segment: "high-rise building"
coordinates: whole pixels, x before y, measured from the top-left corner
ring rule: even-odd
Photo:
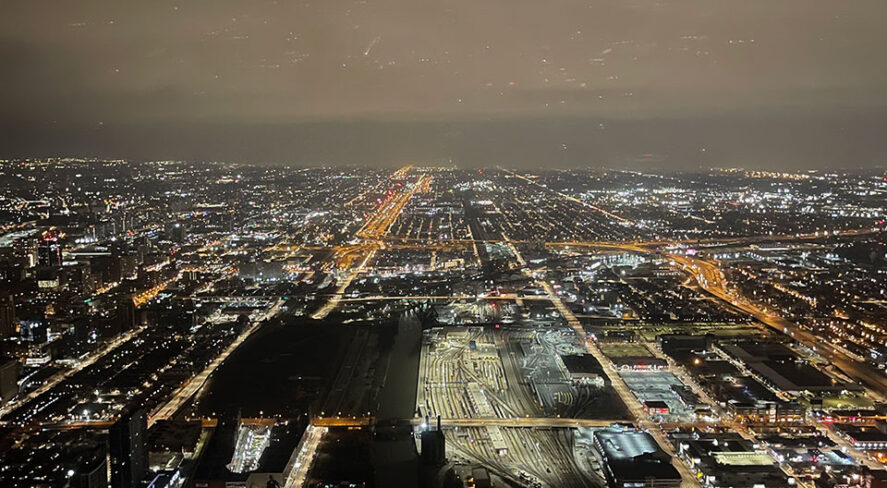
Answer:
[[[59,240],[63,235],[58,230],[44,232],[39,242],[37,252],[38,265],[48,267],[60,267],[62,263],[61,247]]]
[[[38,242],[36,238],[30,237],[25,237],[15,241],[13,248],[13,255],[24,267],[29,268],[36,266],[37,262],[37,247]]]
[[[431,466],[439,466],[445,464],[446,460],[445,453],[445,437],[441,429],[441,420],[439,415],[437,421],[437,429],[433,429],[426,418],[426,422],[427,430],[421,433],[421,460],[424,465]]]
[[[14,359],[0,356],[0,403],[4,403],[15,397],[18,393],[18,386],[17,382],[20,370],[20,363]]]
[[[106,451],[104,447],[97,447],[82,454],[71,483],[72,488],[108,488],[108,471]]]
[[[170,227],[170,237],[173,242],[182,243],[186,242],[187,236],[187,230],[186,226],[180,223],[176,223]]]
[[[126,293],[125,295],[120,297],[117,308],[117,315],[116,319],[120,332],[123,332],[131,330],[137,326],[137,311],[132,296]]]
[[[147,432],[147,414],[143,409],[137,408],[121,415],[118,421],[113,424],[109,430],[109,447],[112,488],[136,488],[147,473],[148,469]]]
[[[17,332],[17,326],[15,316],[15,308],[12,294],[5,293],[7,294],[0,294],[0,340],[14,336]]]

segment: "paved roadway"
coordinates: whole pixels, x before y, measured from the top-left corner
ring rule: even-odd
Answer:
[[[871,235],[887,231],[887,228],[858,229],[812,233],[806,234],[791,234],[721,238],[634,241],[547,241],[543,243],[549,247],[580,247],[589,248],[620,249],[647,253],[671,246],[698,247],[727,247],[772,242],[795,242],[815,240],[831,237],[849,237]],[[537,240],[503,239],[441,239],[433,241],[429,239],[386,235],[380,239],[386,242],[415,243],[410,245],[401,244],[410,248],[446,248],[448,245],[455,249],[462,245],[493,244],[538,244]]]
[[[368,255],[321,311],[321,319],[343,301],[460,299],[547,299],[551,302],[586,345],[587,349],[602,365],[613,387],[644,429],[651,433],[664,451],[672,456],[674,464],[684,479],[683,487],[699,487],[699,482],[686,464],[677,456],[659,424],[648,420],[639,403],[622,379],[612,363],[593,342],[587,341],[585,332],[576,316],[569,310],[546,281],[536,280],[548,296],[534,297],[500,296],[496,297],[472,297],[434,296],[395,297],[384,296],[343,299],[342,295],[350,282],[367,265]],[[688,268],[703,288],[716,297],[748,313],[767,325],[781,332],[787,331],[797,338],[826,352],[839,368],[866,382],[870,386],[887,392],[887,379],[867,371],[857,363],[850,362],[840,352],[780,317],[763,312],[752,305],[735,299],[727,293],[722,273],[714,264],[686,256],[668,254],[670,258]],[[449,427],[475,427],[490,426],[515,427],[604,427],[618,421],[610,420],[586,420],[562,418],[452,418],[442,419],[442,425]],[[391,201],[379,209],[383,216],[374,215],[358,234],[361,238],[374,240],[377,244],[386,238],[387,231],[415,190],[421,186],[421,181],[408,191],[403,192],[393,205]],[[674,242],[656,241],[631,243],[621,242],[568,242],[546,243],[550,245],[607,248],[646,253],[657,252],[658,247],[680,243]],[[827,236],[819,233],[807,235],[756,237],[706,241],[697,240],[683,242],[690,245],[716,244],[723,245],[735,245],[759,242],[814,239]],[[367,425],[372,419],[327,419],[315,419],[321,425]],[[503,234],[502,243],[508,246],[528,277],[533,276],[512,240]],[[621,222],[631,222],[580,200],[555,192],[561,196],[589,207]],[[862,235],[877,232],[878,228],[830,233],[826,235]],[[704,399],[711,400],[693,381],[680,378]],[[730,421],[722,423],[745,435],[751,435],[741,426]],[[452,242],[476,244],[483,241],[469,239]],[[415,241],[407,238],[389,238],[403,242]],[[421,423],[423,419],[411,419],[414,425]],[[515,175],[537,185],[534,181]]]
[[[687,268],[696,279],[699,286],[715,297],[738,309],[751,315],[764,325],[789,336],[822,353],[840,369],[854,379],[863,383],[871,389],[867,392],[877,400],[883,401],[887,386],[887,378],[866,364],[853,361],[829,343],[789,321],[775,314],[765,312],[750,302],[735,297],[726,290],[727,284],[723,274],[716,264],[698,258],[679,255],[670,255],[669,257]],[[824,429],[828,436],[837,443],[861,465],[866,465],[873,469],[883,468],[866,454],[856,449],[828,424],[820,423],[820,427]],[[721,422],[750,440],[754,438],[744,426],[732,421]],[[708,399],[710,405],[717,406],[706,395],[703,399]],[[726,416],[722,411],[721,418],[726,420]],[[786,475],[792,475],[786,470]],[[806,486],[799,481],[800,486]]]
[[[663,450],[672,457],[672,463],[682,477],[682,487],[687,488],[701,486],[695,475],[674,450],[672,445],[665,436],[660,425],[645,419],[646,415],[637,399],[631,392],[614,365],[602,352],[593,341],[587,340],[586,333],[580,322],[572,312],[566,307],[546,280],[536,280],[537,284],[543,288],[553,304],[566,320],[568,325],[574,329],[577,335],[586,346],[587,351],[601,364],[612,386],[631,413],[638,421],[639,425],[651,434]],[[525,262],[514,245],[503,235],[507,244],[524,270],[525,274],[532,278],[532,272],[525,266]]]
[[[22,405],[34,399],[53,388],[72,375],[90,366],[103,357],[125,343],[131,340],[145,330],[144,326],[125,333],[121,334],[100,349],[96,351],[80,362],[74,367],[60,371],[49,378],[42,386],[15,400],[5,405],[0,411],[0,418]]]
[[[247,328],[219,355],[203,370],[178,389],[168,401],[160,406],[149,416],[148,423],[149,427],[159,420],[171,418],[189,400],[201,391],[214,371],[221,365],[228,356],[232,353],[254,332],[259,328],[262,322],[276,315],[284,303],[282,299],[278,299],[262,316],[256,320]]]
[[[803,329],[797,325],[775,314],[765,312],[750,302],[736,297],[727,291],[727,284],[720,269],[714,263],[698,258],[680,255],[669,255],[669,258],[689,269],[696,278],[701,288],[722,301],[752,316],[762,323],[780,333],[786,334],[821,353],[847,375],[871,389],[870,393],[878,400],[883,401],[887,386],[887,377],[865,363],[861,363],[849,358],[843,353],[828,342]]]
[[[698,384],[686,371],[683,367],[674,362],[672,358],[661,351],[652,343],[647,343],[646,346],[656,357],[666,360],[669,366],[669,371],[675,375],[683,384],[687,386],[705,403],[710,406],[719,418],[717,425],[731,429],[747,440],[757,443],[755,437],[747,430],[745,426],[731,419],[730,415],[721,408]],[[787,469],[787,465],[779,464],[780,469],[788,476],[796,479],[797,486],[801,488],[809,488],[805,483],[798,479]]]
[[[337,307],[342,300],[343,294],[357,276],[365,269],[366,265],[375,254],[375,250],[371,250],[364,258],[358,267],[352,269],[341,282],[334,293],[326,303],[311,316],[314,319],[319,320],[324,318]]]
[[[285,469],[285,473],[284,488],[301,488],[306,483],[308,475],[315,459],[317,448],[325,435],[329,430],[325,427],[310,425],[306,430],[290,461]]]
[[[420,178],[415,184],[405,184],[400,191],[376,209],[357,233],[358,237],[365,242],[361,244],[368,249],[359,266],[351,270],[339,285],[335,292],[323,306],[310,316],[316,320],[323,319],[338,306],[342,299],[344,293],[353,280],[363,271],[378,249],[382,248],[381,241],[387,234],[404,207],[414,194],[423,190],[430,181],[431,177],[426,175]],[[391,178],[403,179],[412,167],[408,166],[398,170]]]
[[[632,224],[634,223],[629,220],[624,218],[582,200],[552,189],[520,174],[511,171],[503,168],[505,172],[523,180],[557,195],[563,198],[580,204],[581,205],[594,210],[608,217],[623,223]]]
[[[528,295],[526,296],[506,293],[498,295],[420,295],[398,296],[381,295],[350,298],[341,298],[339,302],[385,301],[408,300],[446,300],[450,301],[455,300],[537,300],[550,301],[549,297],[542,295]]]

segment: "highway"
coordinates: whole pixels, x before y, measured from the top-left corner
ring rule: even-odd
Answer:
[[[684,267],[698,283],[701,288],[727,304],[752,316],[761,323],[783,334],[788,335],[823,354],[841,370],[870,389],[869,393],[879,401],[887,401],[887,377],[867,364],[858,362],[850,358],[836,347],[789,321],[775,314],[766,312],[746,300],[733,296],[728,290],[723,274],[716,264],[699,258],[681,254],[668,253],[667,257]],[[717,242],[724,245],[734,245],[758,242],[819,239],[828,236],[857,236],[880,232],[882,229],[857,229],[859,230],[836,231],[790,236],[769,236],[740,238]],[[657,252],[662,243],[658,241],[629,243],[579,242],[562,243],[558,245],[620,249],[631,252],[648,253]],[[574,326],[570,321],[576,317],[555,302],[555,305],[567,320],[569,325]],[[550,285],[541,280],[539,284],[553,297]],[[514,241],[505,241],[515,252]]]
[[[675,254],[668,257],[686,268],[695,278],[700,287],[718,299],[754,317],[761,323],[773,329],[779,333],[789,335],[794,339],[820,352],[848,376],[868,387],[872,396],[880,401],[884,401],[884,396],[887,391],[887,377],[868,365],[851,359],[831,344],[776,314],[765,312],[751,302],[736,297],[728,291],[723,274],[716,264],[699,258]]]
[[[587,337],[581,323],[546,280],[536,278],[515,245],[520,243],[503,234],[501,240],[458,239],[436,242],[420,239],[389,236],[389,230],[415,193],[427,191],[432,177],[423,174],[413,183],[405,182],[375,208],[355,235],[358,242],[336,248],[334,267],[338,267],[341,277],[329,298],[311,317],[323,320],[342,303],[382,301],[545,300],[550,302],[582,341],[587,351],[599,361],[613,388],[636,419],[636,424],[651,434],[663,450],[670,455],[683,480],[683,487],[700,487],[694,473],[675,453],[660,424],[651,421],[608,357]],[[622,421],[618,419],[583,419],[518,415],[515,409],[528,411],[519,384],[512,384],[517,367],[505,361],[465,365],[459,358],[465,352],[455,347],[437,348],[433,356],[422,353],[417,403],[425,412],[442,414],[442,426],[447,428],[448,448],[457,457],[478,459],[498,473],[513,477],[514,466],[506,466],[500,456],[491,456],[486,432],[488,428],[506,428],[504,436],[510,449],[509,462],[528,466],[534,476],[552,486],[566,486],[578,471],[571,454],[564,460],[565,445],[554,433],[531,429],[603,428]],[[389,248],[443,249],[472,246],[478,259],[477,245],[481,243],[498,243],[507,246],[522,269],[546,294],[538,296],[500,295],[495,296],[461,295],[365,296],[346,298],[345,294],[354,280],[367,270],[378,250]],[[732,296],[717,265],[708,261],[662,250],[670,246],[733,246],[758,242],[799,241],[826,237],[864,235],[880,229],[865,229],[820,234],[675,241],[601,242],[547,242],[546,246],[609,249],[641,253],[662,253],[685,268],[704,290],[729,305],[751,315],[764,324],[780,332],[785,332],[825,353],[839,368],[876,390],[887,391],[887,379],[848,359],[838,350],[776,315],[765,313],[752,304]],[[319,444],[329,427],[364,427],[381,425],[374,417],[318,417],[313,420],[288,466],[285,487],[300,487],[305,484]],[[212,373],[259,325],[257,320],[206,368],[181,388],[151,416],[150,422],[171,417],[203,388]],[[464,397],[466,382],[478,383],[489,399],[489,414],[481,415],[476,407]],[[515,176],[626,225],[634,222],[578,199],[550,189],[524,176],[509,172]],[[717,410],[717,406],[691,378],[666,357],[678,378]],[[750,438],[743,426],[726,419],[722,412],[722,424]],[[385,421],[419,427],[424,419],[413,418]],[[393,174],[391,180],[406,180],[412,167],[404,167]],[[452,433],[461,430],[469,432],[471,442]],[[657,357],[664,356],[654,348],[650,348]],[[537,469],[547,464],[554,470]]]
[[[324,318],[337,307],[342,300],[343,295],[352,282],[365,268],[370,259],[374,256],[376,250],[372,250],[364,257],[359,266],[354,268],[349,271],[344,279],[338,285],[335,292],[326,303],[311,316],[314,319],[319,320]]]
[[[657,240],[615,241],[573,241],[561,240],[543,242],[548,247],[575,247],[598,248],[629,249],[641,252],[653,252],[656,248],[674,246],[711,248],[777,242],[795,242],[808,241],[836,237],[855,237],[878,234],[887,230],[883,228],[858,229],[801,234],[789,234],[720,238]],[[535,244],[539,241],[512,239],[442,239],[432,242],[427,239],[385,235],[382,239],[387,242],[416,243],[415,247],[455,245],[498,244],[505,244],[509,242],[517,244]]]
[[[301,439],[284,471],[285,477],[284,488],[300,488],[304,486],[316,455],[317,449],[324,436],[328,432],[328,428],[311,424],[306,430]]]
[[[148,418],[149,427],[159,420],[171,418],[188,401],[201,391],[212,374],[224,361],[232,353],[254,332],[260,327],[261,323],[275,316],[283,304],[283,300],[278,299],[261,317],[254,321],[219,355],[204,369],[179,388],[167,402],[159,406]]]
[[[310,316],[317,320],[323,319],[339,305],[345,292],[355,278],[363,271],[378,249],[382,247],[381,239],[385,237],[404,207],[414,194],[424,190],[432,178],[424,174],[416,183],[406,184],[378,207],[374,211],[361,228],[355,235],[364,242],[358,246],[364,246],[366,250],[363,258],[358,266],[352,268],[338,285],[335,292],[325,304]],[[397,170],[391,177],[399,180],[405,178],[412,167],[408,166]],[[344,265],[350,267],[350,261]]]
[[[378,207],[357,234],[365,247],[351,252],[365,252],[359,265],[352,268],[329,301],[315,313],[314,318],[323,318],[343,302],[427,300],[549,300],[585,345],[587,351],[599,361],[613,388],[637,420],[637,425],[650,433],[665,452],[672,456],[674,465],[681,475],[684,487],[700,487],[694,472],[677,455],[659,423],[651,421],[610,360],[593,342],[589,341],[579,320],[561,300],[549,282],[536,278],[515,245],[520,243],[503,234],[501,240],[458,239],[432,243],[422,239],[388,236],[388,230],[413,194],[429,182],[424,176],[416,184],[408,185]],[[498,243],[507,246],[522,269],[546,294],[541,296],[519,296],[512,294],[498,296],[440,295],[343,297],[350,283],[365,270],[374,252],[384,247],[386,241],[403,247],[439,249],[448,245],[459,246]],[[619,420],[589,420],[516,415],[512,407],[521,404],[516,384],[499,385],[500,378],[514,377],[514,370],[494,365],[482,365],[480,371],[463,365],[457,358],[463,353],[456,348],[437,348],[432,358],[422,354],[417,403],[425,412],[442,415],[442,425],[451,429],[469,429],[480,440],[484,439],[483,429],[490,427],[516,428],[523,427],[556,428],[589,427],[607,427]],[[797,235],[675,241],[599,242],[546,242],[551,247],[587,247],[649,254],[660,253],[684,267],[703,289],[728,305],[749,314],[765,325],[824,351],[828,358],[855,379],[878,391],[887,391],[887,378],[851,360],[835,348],[778,316],[764,312],[754,305],[731,295],[720,271],[715,264],[698,258],[669,252],[670,247],[733,246],[767,242],[802,241],[832,237],[867,235],[882,229],[856,230]],[[478,445],[458,441],[452,448],[456,455],[481,460],[495,471],[508,473],[508,469]],[[558,449],[556,441],[541,439],[532,446],[519,438],[508,444],[522,447],[518,457],[525,463],[531,463],[540,455],[539,444],[547,444],[550,455]],[[465,399],[465,382],[478,382],[489,399],[489,414],[480,416],[477,407]],[[318,418],[313,421],[319,426],[366,426],[376,422],[371,418]],[[701,398],[719,411],[715,403],[688,375],[670,361],[670,369]],[[631,221],[562,193],[554,192],[624,224],[633,225]],[[749,438],[752,434],[720,412],[722,424]],[[558,486],[558,477],[553,476],[544,480],[554,486]],[[408,419],[417,428],[423,419]],[[532,184],[542,186],[530,179],[510,173]],[[571,472],[571,465],[559,466],[563,472]],[[398,175],[405,177],[410,168],[404,168]],[[551,461],[552,455],[540,457]],[[656,356],[662,357],[661,353],[654,350]],[[710,425],[702,422],[699,427]]]
[[[826,341],[801,328],[795,324],[775,314],[765,312],[753,304],[743,299],[734,297],[727,289],[727,284],[723,274],[715,263],[697,258],[681,255],[668,256],[689,270],[701,288],[727,304],[753,316],[765,327],[769,327],[781,334],[786,334],[808,346],[814,348],[826,357],[841,370],[852,378],[868,386],[868,394],[879,401],[883,401],[887,386],[887,378],[866,364],[853,361]],[[831,424],[819,423],[820,428],[860,464],[875,469],[882,469],[881,465],[870,458],[867,454],[856,449],[839,434],[835,430]],[[748,438],[754,438],[741,424],[727,420],[723,423]],[[707,399],[710,405],[714,405],[707,396],[701,398]],[[721,412],[721,419],[727,419],[725,415]],[[800,486],[805,486],[799,479]],[[786,470],[787,475],[792,475]]]
[[[350,298],[341,298],[338,302],[354,302],[377,301],[395,301],[399,300],[410,301],[441,300],[449,301],[470,300],[534,300],[549,301],[549,297],[542,295],[520,295],[512,293],[504,293],[497,295],[407,295],[402,296],[380,295]]]

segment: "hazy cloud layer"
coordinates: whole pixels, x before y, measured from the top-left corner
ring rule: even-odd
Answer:
[[[885,163],[880,134],[887,131],[887,30],[882,26],[887,10],[884,0],[679,1],[367,0],[142,2],[14,0],[0,4],[0,123],[3,127],[1,155],[91,155],[142,158],[232,159],[259,161],[397,164],[405,160],[450,160],[464,164],[559,165],[649,165],[683,167],[714,164],[783,167],[873,166]]]

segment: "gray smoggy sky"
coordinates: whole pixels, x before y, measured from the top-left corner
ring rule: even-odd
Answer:
[[[200,159],[302,163],[396,164],[450,161],[465,165],[691,167],[718,165],[774,168],[873,167],[887,163],[882,134],[887,134],[887,0],[597,0],[575,1],[482,0],[124,1],[9,0],[0,3],[0,156],[95,156],[143,159]]]

